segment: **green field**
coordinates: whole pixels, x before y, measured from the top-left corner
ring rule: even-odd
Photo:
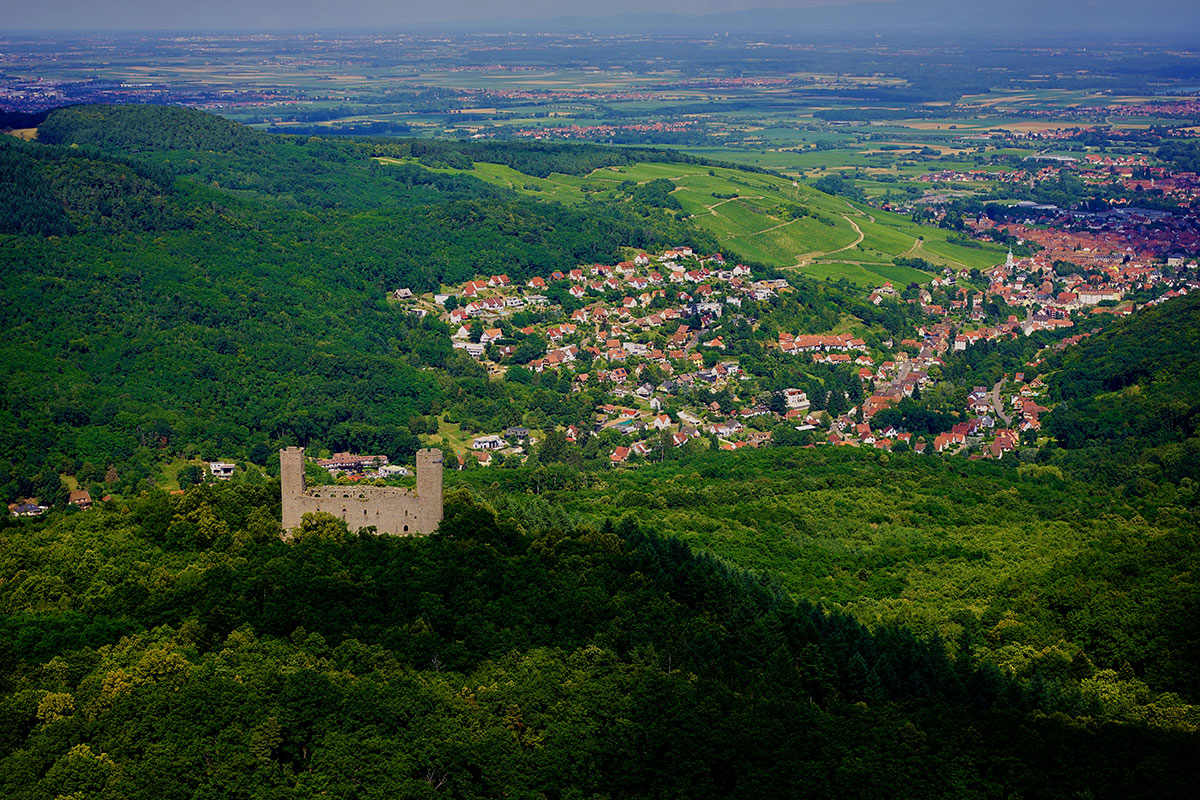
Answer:
[[[584,196],[580,188],[584,181],[581,177],[553,173],[547,178],[531,176],[513,169],[505,165],[485,163],[476,163],[474,169],[468,170],[449,168],[426,168],[436,172],[451,174],[464,174],[473,176],[490,183],[544,199],[557,201],[566,204],[582,203]],[[412,159],[402,159],[382,157],[376,160],[386,164],[417,163]]]
[[[880,283],[879,278],[908,281],[927,281],[929,276],[915,270],[900,270],[891,263],[895,257],[921,257],[935,265],[956,268],[983,268],[1003,261],[1003,249],[989,245],[971,249],[947,242],[947,231],[915,224],[904,216],[875,210],[772,175],[701,165],[642,162],[632,166],[599,168],[585,177],[556,174],[541,179],[499,164],[477,163],[472,170],[440,169],[436,171],[464,174],[535,197],[573,205],[585,201],[584,185],[599,189],[602,196],[626,181],[641,183],[664,178],[675,184],[674,195],[696,224],[716,236],[723,253],[777,267],[800,267],[806,276],[844,278],[864,285]],[[810,215],[794,220],[789,212],[801,205]],[[404,163],[401,159],[380,158],[381,163]]]
[[[888,280],[898,287],[913,282],[923,283],[930,280],[934,275],[917,270],[892,264],[869,264],[842,262],[823,262],[804,266],[798,270],[799,274],[817,280],[844,279],[863,287],[877,287]]]

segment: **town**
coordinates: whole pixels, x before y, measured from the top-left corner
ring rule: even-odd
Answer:
[[[925,453],[965,453],[971,458],[998,458],[1040,438],[1041,416],[1049,410],[1036,357],[991,385],[969,387],[945,430],[913,432],[888,410],[938,391],[947,358],[984,342],[995,343],[1045,332],[1047,349],[1079,341],[1108,320],[1198,289],[1195,261],[1174,257],[1156,262],[1130,259],[1130,252],[1087,252],[1086,266],[1067,267],[1051,246],[1025,259],[1012,256],[986,271],[947,270],[924,285],[879,285],[866,300],[877,308],[897,303],[916,316],[913,335],[897,340],[853,329],[816,333],[777,329],[769,338],[762,336],[800,284],[779,274],[757,277],[751,268],[680,246],[654,255],[641,251],[616,264],[589,264],[516,283],[500,273],[420,297],[402,287],[390,295],[403,311],[419,316],[435,314],[449,324],[454,345],[485,366],[492,377],[513,379],[522,371],[556,374],[577,389],[601,387],[610,401],[597,405],[591,427],[572,424],[563,432],[570,443],[598,436],[611,445],[608,460],[614,467],[665,458],[671,448],[699,447],[729,450],[775,444],[854,446]],[[502,431],[478,431],[457,456],[458,467],[523,463],[536,440],[528,426],[514,426]],[[824,375],[842,375],[845,382],[767,389],[752,365],[758,360],[734,353],[733,337],[751,341],[765,353],[796,360],[801,375],[808,365],[825,367]],[[1059,234],[1058,247],[1078,254],[1070,234]]]

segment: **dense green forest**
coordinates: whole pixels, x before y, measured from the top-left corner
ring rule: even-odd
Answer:
[[[774,582],[727,566],[633,521],[574,526],[515,521],[457,491],[448,495],[446,520],[438,534],[419,540],[356,534],[331,517],[312,517],[290,545],[279,541],[274,489],[207,485],[177,497],[152,492],[129,504],[1,528],[0,643],[0,785],[10,797],[558,797],[1181,797],[1199,776],[1195,711],[1139,682],[1127,665],[1115,672],[1063,657],[1022,681],[964,650],[887,623],[870,627],[820,604],[793,600]]]
[[[144,105],[93,105],[77,106],[52,113],[38,125],[38,139],[48,144],[85,144],[132,153],[147,151],[182,150],[228,152],[246,147],[263,137],[251,129],[221,117],[193,109]]]
[[[880,454],[845,448],[773,448],[768,450],[712,453],[592,477],[550,465],[459,476],[490,502],[528,524],[599,524],[610,516],[630,519],[741,566],[772,575],[794,596],[836,607],[864,623],[903,626],[926,637],[940,637],[1024,679],[1062,677],[1069,663],[1091,669],[1130,669],[1157,692],[1177,692],[1194,704],[1200,697],[1194,665],[1200,656],[1196,611],[1200,606],[1199,561],[1200,492],[1195,483],[1163,483],[1151,497],[1129,497],[1047,460],[1012,463],[934,459],[911,453]]]
[[[1145,310],[1052,357],[1047,367],[1054,370],[1050,385],[1052,398],[1059,402],[1049,420],[1049,429],[1061,447],[1073,450],[1073,463],[1090,470],[1093,478],[1112,485],[1124,484],[1131,493],[1152,493],[1162,482],[1200,481],[1200,296],[1193,295]]]

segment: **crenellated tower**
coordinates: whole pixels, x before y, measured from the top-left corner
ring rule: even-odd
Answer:
[[[443,454],[440,449],[428,448],[416,452],[416,468],[417,496],[420,500],[422,517],[419,524],[422,531],[431,532],[437,528],[443,517]]]
[[[302,500],[306,491],[304,447],[290,447],[280,451],[280,467],[282,514],[282,523],[285,530],[292,530],[299,527],[304,510]]]

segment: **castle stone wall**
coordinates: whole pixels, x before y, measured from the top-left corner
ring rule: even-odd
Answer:
[[[326,512],[344,519],[351,530],[373,525],[380,534],[406,535],[427,534],[435,531],[443,516],[442,476],[442,451],[434,449],[420,450],[417,455],[417,491],[399,487],[353,486],[324,486],[307,488],[304,476],[304,449],[292,447],[281,451],[282,526],[289,531],[299,528],[303,513]]]

